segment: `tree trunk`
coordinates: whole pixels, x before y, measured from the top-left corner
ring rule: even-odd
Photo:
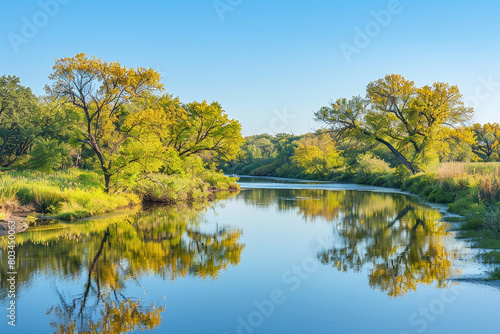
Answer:
[[[104,174],[105,184],[105,193],[109,193],[110,189],[110,183],[111,175],[109,175],[105,170]]]
[[[96,271],[98,262],[102,254],[104,247],[105,244],[107,240],[110,235],[110,228],[108,227],[105,233],[101,242],[100,247],[97,253],[94,257],[90,265],[89,264],[88,274],[88,278],[85,291],[83,296],[83,301],[80,308],[79,315],[80,316],[81,316],[85,307],[88,295],[91,289],[91,284],[92,274]]]
[[[412,174],[416,174],[416,170],[415,169],[407,159],[398,151],[388,142],[378,137],[375,137],[375,140],[385,145],[396,157]]]

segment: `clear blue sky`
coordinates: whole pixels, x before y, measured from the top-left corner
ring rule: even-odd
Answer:
[[[476,108],[476,122],[500,122],[500,1],[428,1],[400,0],[398,5],[390,1],[367,0],[353,1],[314,0],[305,1],[239,0],[128,1],[62,0],[2,1],[0,5],[0,73],[16,75],[37,94],[42,93],[55,59],[83,52],[111,61],[119,60],[123,65],[149,67],[160,71],[167,91],[187,102],[197,100],[219,101],[231,117],[242,121],[244,135],[266,132],[284,132],[303,133],[320,126],[312,118],[313,112],[336,98],[364,94],[367,83],[390,73],[401,74],[421,85],[442,81],[458,85],[469,104]],[[346,57],[341,45],[355,48],[356,52]],[[390,17],[382,15],[378,24],[373,13],[390,12]],[[356,36],[360,30],[370,32],[367,40]],[[59,8],[40,4],[59,1]],[[28,29],[33,24],[38,31]]]

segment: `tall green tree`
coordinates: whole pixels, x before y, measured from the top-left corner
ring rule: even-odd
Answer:
[[[66,135],[70,128],[68,125],[68,120],[71,116],[58,105],[50,102],[46,99],[38,98],[32,93],[30,89],[21,85],[19,77],[11,76],[2,76],[0,79],[0,166],[8,167],[16,163],[20,163],[20,158],[27,155],[36,143],[43,139],[52,140],[56,140]]]
[[[212,154],[214,158],[221,160],[227,161],[237,156],[244,139],[241,134],[241,125],[239,121],[229,118],[227,114],[218,102],[207,103],[206,101],[200,102],[195,101],[181,106],[184,110],[184,115],[177,121],[171,124],[171,130],[168,140],[168,146],[174,147],[178,152],[180,156],[186,156],[208,152]]]
[[[53,72],[49,77],[52,81],[52,85],[46,88],[48,93],[63,103],[73,106],[80,116],[80,141],[89,147],[95,152],[104,176],[104,191],[109,192],[111,185],[111,178],[131,164],[154,158],[155,154],[139,154],[137,147],[143,144],[138,136],[141,132],[140,128],[146,127],[153,122],[141,108],[135,110],[128,108],[132,102],[142,100],[150,93],[164,88],[160,82],[160,75],[152,69],[139,68],[135,69],[125,67],[116,62],[109,63],[94,57],[88,57],[82,53],[74,57],[57,59],[53,68]],[[129,157],[126,150],[134,152],[133,157]],[[145,143],[143,149],[150,148]]]
[[[8,167],[18,160],[18,158],[28,150],[33,140],[33,133],[36,132],[35,127],[30,121],[31,117],[36,113],[38,106],[36,97],[29,88],[22,86],[18,77],[5,75],[0,78],[0,165]]]
[[[358,96],[348,100],[344,98],[338,99],[330,105],[321,108],[315,115],[316,119],[325,123],[337,137],[354,137],[368,142],[376,141],[386,146],[403,165],[413,174],[425,167],[426,163],[437,156],[435,150],[442,143],[446,141],[451,129],[466,125],[473,113],[472,108],[465,107],[458,87],[443,83],[437,82],[430,86],[416,87],[413,82],[406,79],[400,75],[392,74],[368,84],[366,98]]]
[[[478,157],[484,161],[489,161],[499,146],[500,140],[500,125],[497,123],[493,123],[481,124],[477,123],[472,125],[472,130],[476,139],[476,143],[472,147],[473,151]]]
[[[342,166],[343,162],[341,155],[342,152],[338,150],[328,134],[324,133],[319,133],[313,136],[304,136],[298,143],[298,147],[294,147],[294,154],[291,159],[292,159],[293,163],[307,175],[322,179],[327,178],[333,174],[334,169]]]
[[[150,133],[154,138],[158,138],[165,152],[165,164],[163,170],[170,174],[182,169],[183,161],[204,158],[208,160],[228,160],[237,156],[240,151],[240,146],[244,140],[241,134],[241,125],[238,121],[229,118],[218,102],[208,104],[205,100],[201,103],[195,102],[184,104],[177,98],[170,94],[164,94],[160,96],[150,96],[145,107],[154,121],[145,131]]]

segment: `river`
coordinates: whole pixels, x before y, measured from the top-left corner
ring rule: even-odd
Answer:
[[[481,282],[491,268],[474,261],[478,250],[471,249],[466,241],[457,238],[450,225],[442,221],[442,208],[426,205],[413,196],[388,189],[354,185],[243,178],[239,181],[243,189],[238,193],[219,193],[215,202],[174,208],[153,207],[72,223],[60,223],[32,228],[16,236],[16,327],[8,326],[9,288],[6,238],[0,239],[0,283],[0,333],[140,332],[147,329],[155,333],[281,334],[360,333],[498,333],[500,326],[500,289],[496,285]]]

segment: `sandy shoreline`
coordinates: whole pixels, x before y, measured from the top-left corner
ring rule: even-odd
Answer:
[[[6,217],[0,220],[0,237],[4,236],[8,234],[8,228],[9,222],[14,221],[15,223],[15,229],[16,233],[22,233],[28,229],[28,224],[26,223],[28,216],[36,216],[36,213],[32,205],[26,206],[13,205],[14,207],[10,212],[5,215]]]

